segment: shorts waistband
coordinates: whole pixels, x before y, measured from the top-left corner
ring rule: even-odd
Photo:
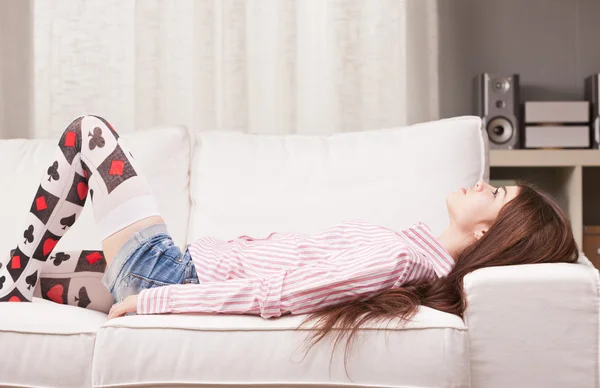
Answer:
[[[156,235],[161,233],[168,234],[166,224],[162,223],[158,223],[143,228],[137,232],[132,235],[122,246],[115,256],[122,256],[122,253],[128,253],[139,246],[140,243]]]
[[[156,224],[150,225],[143,228],[137,232],[133,235],[139,238],[138,242],[142,242],[142,241],[161,233],[168,234],[168,231],[165,223],[158,223]]]

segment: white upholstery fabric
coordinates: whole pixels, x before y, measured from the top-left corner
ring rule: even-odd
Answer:
[[[457,317],[424,307],[405,329],[391,323],[382,330],[363,329],[348,363],[349,379],[343,368],[343,343],[336,351],[330,368],[331,342],[320,343],[303,359],[303,342],[309,332],[295,329],[305,316],[287,316],[273,321],[251,316],[201,315],[126,316],[106,323],[104,314],[36,299],[33,304],[0,303],[0,386],[113,387],[199,385],[203,386],[276,385],[297,386],[334,384],[363,386],[483,388],[528,387],[598,387],[600,288],[597,271],[582,264],[556,264],[482,269],[466,277],[465,288],[469,303],[465,323]],[[438,234],[447,222],[444,195],[488,176],[486,145],[479,118],[465,117],[408,127],[319,137],[246,135],[238,133],[195,133],[191,186],[189,182],[190,145],[186,129],[172,128],[130,135],[133,155],[140,160],[175,241],[181,246],[201,236],[231,237],[246,234],[260,236],[272,231],[318,231],[346,218],[360,218],[398,229],[422,219]],[[21,232],[21,223],[39,179],[47,167],[54,140],[0,140],[0,161],[5,167],[0,177],[0,252],[6,252]],[[60,244],[65,249],[92,249],[100,246],[92,231],[93,217],[88,207],[79,222]],[[193,203],[190,216],[190,189]],[[34,371],[26,365],[39,365]]]
[[[565,387],[596,388],[600,386],[598,371],[600,287],[597,270],[583,263],[573,264],[562,263],[513,266],[481,269],[465,277],[464,285],[468,298],[468,308],[465,315],[471,346],[471,375],[473,387],[484,388],[528,387],[561,388]]]
[[[3,303],[0,307],[0,386],[31,387],[53,387],[76,388],[89,387],[96,331],[106,320],[106,314],[71,306],[61,305],[35,297],[33,303]]]
[[[190,208],[189,193],[189,176],[190,144],[188,131],[181,127],[169,127],[122,135],[127,141],[133,155],[140,163],[157,199],[160,210],[176,243],[182,247],[186,242],[187,224]],[[0,165],[4,166],[0,179],[0,252],[7,252],[14,247],[14,241],[21,237],[25,215],[29,211],[33,197],[41,179],[52,162],[51,158],[58,142],[58,139],[24,139],[0,140]],[[56,250],[81,249],[101,249],[101,238],[95,233],[92,207],[86,205],[78,221],[58,244]]]
[[[357,218],[376,223],[398,230],[420,220],[428,224],[434,233],[440,233],[448,221],[445,202],[447,193],[473,184],[486,173],[486,158],[480,119],[475,117],[461,117],[399,128],[372,131],[337,134],[329,136],[280,136],[217,132],[197,132],[191,170],[191,186],[192,208],[189,242],[206,235],[224,238],[234,238],[243,234],[258,237],[276,231],[318,232],[338,222],[351,218]]]
[[[329,363],[333,345],[326,341],[315,346],[306,356],[304,344],[311,326],[306,324],[305,330],[296,330],[305,316],[288,316],[274,320],[265,320],[259,317],[218,315],[183,315],[135,316],[119,318],[108,322],[98,331],[92,376],[93,387],[132,387],[136,385],[152,386],[159,383],[169,387],[175,384],[222,385],[276,384],[305,385],[354,384],[359,386],[414,387],[469,387],[468,339],[466,328],[459,317],[422,307],[415,319],[404,329],[398,327],[398,321],[372,326],[383,330],[361,330],[355,349],[349,356],[347,368],[350,379],[346,375],[343,361],[344,343],[337,347],[330,369]],[[131,366],[134,359],[136,368]]]

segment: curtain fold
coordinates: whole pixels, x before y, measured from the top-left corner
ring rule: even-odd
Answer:
[[[31,38],[28,50],[23,50],[31,88],[20,112],[12,112],[6,100],[12,81],[3,55],[0,61],[0,136],[5,137],[51,137],[56,135],[77,115],[91,113],[105,116],[122,131],[129,132],[160,125],[181,124],[200,130],[220,129],[273,134],[323,134],[390,127],[439,118],[437,11],[437,0],[87,0],[64,0],[53,2],[30,0],[27,28]],[[24,108],[29,118],[18,131],[6,129],[23,115]],[[0,3],[0,14],[15,4],[14,0]],[[0,51],[7,48],[6,38],[0,37]]]

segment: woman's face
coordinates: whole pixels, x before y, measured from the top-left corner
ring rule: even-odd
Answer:
[[[448,195],[446,201],[451,223],[460,230],[466,233],[472,233],[479,237],[489,228],[496,219],[502,207],[517,196],[519,190],[518,186],[505,186],[498,188],[492,186],[482,181],[478,181],[474,187],[468,188],[464,188],[457,192],[453,192]]]

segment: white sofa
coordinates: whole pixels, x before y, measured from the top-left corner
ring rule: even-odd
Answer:
[[[127,316],[107,322],[105,314],[36,298],[32,304],[0,303],[0,386],[59,387],[277,386],[479,387],[484,388],[531,387],[571,387],[594,388],[599,386],[599,275],[583,257],[578,264],[547,264],[483,269],[466,276],[465,285],[469,306],[464,319],[424,307],[405,328],[393,323],[364,329],[344,371],[343,346],[338,347],[330,366],[331,342],[319,343],[305,358],[303,344],[308,330],[295,330],[304,316],[291,316],[270,320],[252,316],[190,315]],[[266,136],[226,132],[192,132],[178,126],[125,135],[154,190],[170,232],[179,247],[205,234],[229,239],[240,235],[263,236],[273,231],[316,232],[345,219],[360,218],[399,230],[421,219],[439,234],[448,222],[444,199],[447,193],[473,184],[480,178],[488,179],[487,140],[477,117],[463,117],[406,127],[328,136]],[[0,200],[0,252],[7,252],[20,236],[23,219],[41,176],[49,164],[56,140],[0,140],[1,181]],[[80,219],[55,249],[100,249],[100,241],[94,233],[91,208],[86,207]]]

